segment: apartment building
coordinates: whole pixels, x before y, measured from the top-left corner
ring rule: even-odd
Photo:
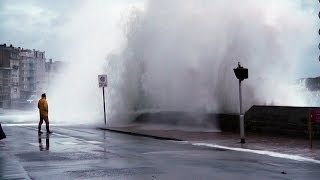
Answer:
[[[5,43],[0,46],[0,108],[7,108],[16,106],[20,106],[25,103],[26,103],[28,98],[33,95],[39,96],[40,94],[44,92],[44,87],[46,84],[46,68],[45,70],[46,63],[45,52],[20,48],[13,47],[12,45],[8,46]]]
[[[20,73],[19,69],[20,65],[20,55],[19,57],[20,49],[22,48],[14,48],[12,47],[10,51],[10,59],[11,77],[11,85],[10,90],[11,88],[10,96],[11,100],[16,100],[20,99],[20,85],[19,81]]]
[[[0,46],[0,108],[7,108],[11,106],[11,99],[18,99],[20,95],[19,86],[19,61],[20,57],[19,56],[20,48],[16,48],[12,46],[13,45],[8,46],[5,44],[1,45]]]
[[[55,81],[57,81],[59,79],[59,75],[61,75],[65,67],[66,69],[66,64],[64,62],[60,61],[54,61],[51,59],[48,60],[45,65],[46,79],[46,83],[45,87],[49,88],[49,87],[53,85]],[[47,90],[49,90],[48,88]]]
[[[42,93],[44,88],[45,80],[45,52],[43,52],[32,50],[21,50],[20,55],[21,59],[20,64],[20,99],[24,99],[27,100],[30,96],[34,95],[38,95]]]
[[[11,91],[10,86],[10,82],[11,68],[1,67],[0,68],[0,108],[9,108],[10,106],[10,100],[11,102],[10,93]]]

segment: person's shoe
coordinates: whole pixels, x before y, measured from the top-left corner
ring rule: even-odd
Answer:
[[[39,136],[40,134],[44,134],[43,133],[42,131],[38,131]]]
[[[47,131],[47,134],[52,134],[54,132],[51,131]]]

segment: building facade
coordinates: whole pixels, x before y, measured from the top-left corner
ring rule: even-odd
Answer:
[[[53,85],[54,81],[57,81],[55,80],[59,79],[59,75],[61,75],[64,68],[66,68],[66,66],[64,62],[60,61],[54,61],[51,59],[50,58],[48,62],[46,62],[45,66],[46,78],[45,83],[46,83],[45,87],[48,88],[52,85]],[[50,89],[46,89],[47,91]]]
[[[1,45],[0,46],[0,108],[7,108],[11,106],[11,99],[14,98],[19,98],[19,88],[13,88],[18,86],[17,81],[19,81],[18,79],[19,75],[18,71],[19,63],[19,48],[16,48],[12,46],[13,45],[8,46],[5,44]]]
[[[21,47],[16,48],[11,45],[2,44],[0,47],[0,108],[8,108],[12,107],[21,106],[29,101],[26,101],[32,96],[38,96],[44,92],[46,83],[46,63],[45,52],[20,48]]]
[[[20,53],[21,60],[20,61],[20,98],[23,99],[27,100],[30,96],[34,95],[38,95],[43,92],[44,87],[45,83],[45,52],[43,52],[32,50],[22,50]]]
[[[12,100],[16,100],[20,99],[20,79],[19,81],[20,74],[20,70],[19,72],[20,66],[20,55],[19,57],[20,49],[18,48],[13,48],[11,51],[10,61],[11,75],[11,88],[10,86],[11,91],[10,95]]]
[[[11,83],[10,79],[11,73],[11,68],[1,67],[0,68],[0,108],[9,108],[11,103],[11,100],[10,96],[11,90],[10,83]]]

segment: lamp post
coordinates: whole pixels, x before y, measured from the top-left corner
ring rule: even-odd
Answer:
[[[233,69],[236,77],[239,79],[239,111],[240,129],[240,133],[241,143],[245,143],[244,120],[243,110],[242,105],[242,92],[241,83],[243,80],[248,78],[248,70],[247,68],[243,68],[240,64],[240,62],[238,62],[238,67]]]

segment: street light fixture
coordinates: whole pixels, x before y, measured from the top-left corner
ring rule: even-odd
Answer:
[[[238,67],[233,69],[236,77],[239,79],[239,111],[240,129],[240,133],[241,143],[245,143],[244,126],[244,117],[242,107],[242,98],[241,81],[245,80],[243,79],[248,79],[248,70],[247,68],[243,68],[240,64],[240,62],[238,62]]]

